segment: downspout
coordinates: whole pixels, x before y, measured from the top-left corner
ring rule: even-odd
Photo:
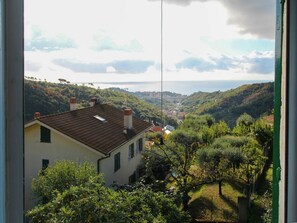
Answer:
[[[101,161],[110,157],[111,155],[111,153],[108,154],[108,155],[97,160],[97,172],[100,173],[99,169],[100,171],[100,161]]]
[[[282,85],[282,55],[283,33],[283,6],[284,0],[276,0],[276,25],[275,48],[275,69],[274,104],[274,134],[273,139],[274,137],[273,144],[273,190],[272,197],[273,195],[272,202],[272,223],[279,223],[279,201],[280,189],[279,185],[281,178],[280,153],[280,133],[281,115],[282,97],[281,93]]]

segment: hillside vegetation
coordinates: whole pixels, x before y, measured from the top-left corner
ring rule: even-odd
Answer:
[[[33,120],[33,114],[37,111],[41,113],[41,115],[46,115],[68,111],[69,109],[69,99],[74,96],[76,97],[80,107],[85,107],[89,106],[88,102],[91,97],[97,97],[101,103],[106,103],[111,104],[120,109],[123,107],[131,107],[135,113],[136,116],[146,120],[153,120],[160,123],[160,112],[158,108],[134,96],[108,89],[97,89],[89,87],[67,84],[60,84],[38,81],[31,81],[25,80],[24,88],[25,96],[25,121]],[[176,126],[176,122],[172,119],[165,117],[168,123]]]
[[[81,86],[68,84],[58,84],[46,82],[25,80],[25,121],[32,120],[34,112],[39,111],[42,115],[46,115],[70,110],[69,109],[69,101],[70,97],[74,96],[78,99],[79,106],[84,107],[88,106],[89,99],[93,96],[97,97],[101,103],[108,103],[120,108],[127,106],[133,108],[136,116],[148,120],[153,120],[160,123],[160,102],[161,96],[160,92],[129,92],[122,89],[115,88],[109,89],[97,89],[85,86]],[[269,115],[273,108],[273,82],[266,83],[246,85],[233,89],[224,92],[218,91],[210,93],[204,92],[198,92],[189,96],[168,92],[163,92],[163,109],[167,112],[176,110],[181,111],[185,111],[189,114],[194,114],[198,115],[205,114],[211,114],[217,120],[224,120],[231,127],[235,125],[235,121],[241,114],[246,113],[250,114],[254,118],[258,118],[264,114]],[[165,117],[166,123],[176,126],[176,122],[173,118]]]
[[[229,126],[234,126],[236,120],[241,114],[246,113],[250,114],[252,117],[257,118],[264,114],[270,114],[273,108],[274,87],[273,82],[265,83],[245,85],[223,92],[218,91],[210,93],[202,92],[198,92],[191,95],[182,100],[182,105],[185,110],[189,113],[193,113],[198,115],[205,114],[210,114],[217,120],[223,120],[227,122]]]

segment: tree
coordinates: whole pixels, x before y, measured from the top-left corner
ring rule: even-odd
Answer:
[[[188,210],[188,206],[189,198],[188,194],[195,184],[197,184],[197,177],[191,172],[191,168],[194,163],[195,159],[197,155],[197,151],[204,143],[201,135],[193,131],[189,130],[186,131],[178,129],[170,134],[164,145],[156,140],[155,145],[147,151],[153,155],[150,156],[157,155],[164,159],[170,166],[169,172],[171,179],[173,179],[182,195],[183,205],[183,210]]]
[[[272,126],[267,124],[264,119],[259,119],[255,121],[252,126],[252,132],[255,138],[263,149],[265,154],[267,153],[266,151],[272,148],[273,138],[273,130]]]
[[[251,132],[251,127],[255,120],[249,114],[245,113],[240,116],[239,117],[236,121],[236,125],[233,130],[233,133],[238,136],[246,136],[250,134]]]
[[[102,183],[102,177],[99,177],[95,169],[95,167],[87,163],[80,164],[72,161],[60,161],[55,163],[54,167],[49,167],[44,170],[40,170],[38,177],[33,179],[32,184],[32,189],[35,195],[40,198],[40,201],[44,204],[48,202],[54,198],[57,194],[62,192],[68,189],[72,186],[79,186],[88,183],[90,178],[96,178],[98,181],[98,183]]]
[[[222,188],[222,184],[224,179],[232,178],[235,169],[240,167],[240,165],[243,161],[243,155],[238,149],[234,148],[213,148],[209,147],[198,151],[198,161],[203,170],[204,170],[206,181],[214,182],[212,181],[218,182],[219,190],[219,195],[223,197]]]
[[[82,223],[101,222],[105,223],[114,222],[122,223],[131,222],[166,222],[170,223],[189,222],[189,217],[187,213],[181,211],[176,205],[171,197],[161,192],[154,192],[150,189],[146,187],[136,188],[130,191],[121,189],[117,191],[105,187],[102,175],[97,174],[94,167],[86,163],[82,165],[67,161],[57,162],[53,167],[48,167],[43,173],[41,172],[35,182],[35,188],[43,188],[37,192],[39,196],[49,198],[48,193],[52,194],[47,202],[42,202],[27,213],[27,215],[33,223],[37,222],[50,223],[57,222]],[[57,179],[62,176],[67,178],[57,182]],[[84,173],[88,177],[84,177],[79,173]],[[50,183],[50,179],[54,179],[52,186]],[[63,187],[64,182],[68,185]],[[77,179],[72,177],[77,175]],[[58,191],[54,188],[58,186]],[[78,170],[73,168],[75,165]],[[43,185],[44,181],[47,184]]]

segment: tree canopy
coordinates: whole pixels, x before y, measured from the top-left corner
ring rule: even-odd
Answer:
[[[34,192],[41,198],[39,205],[28,211],[27,216],[31,219],[33,223],[37,222],[48,223],[58,222],[81,223],[104,222],[108,223],[113,222],[125,223],[130,222],[141,222],[170,223],[189,222],[189,217],[187,213],[181,211],[170,196],[160,192],[155,192],[147,187],[136,188],[130,191],[122,189],[120,190],[115,190],[105,187],[102,175],[96,173],[95,168],[87,163],[79,164],[69,161],[60,161],[40,172],[39,176],[34,180],[33,187]]]

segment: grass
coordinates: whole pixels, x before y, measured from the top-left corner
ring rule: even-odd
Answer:
[[[223,192],[223,196],[219,196],[218,191],[218,184],[211,184],[203,186],[197,190],[190,193],[191,199],[189,203],[190,208],[190,212],[193,218],[197,221],[213,221],[236,222],[238,219],[238,209],[237,202],[238,196],[242,196],[242,190],[243,186],[237,183],[223,182],[222,190]]]
[[[190,213],[194,219],[198,222],[202,221],[203,222],[238,222],[238,209],[237,200],[239,196],[243,196],[243,191],[244,185],[240,183],[236,182],[230,182],[224,181],[222,188],[223,196],[219,196],[218,189],[218,183],[204,185],[190,192],[189,195],[191,199],[189,203],[189,209]],[[271,198],[267,191],[271,193],[272,171],[272,165],[264,174],[263,178],[260,180],[258,189],[256,194],[252,195],[252,205],[250,211],[249,222],[256,223],[267,222],[262,219],[262,215],[269,213],[269,210],[271,210]]]

